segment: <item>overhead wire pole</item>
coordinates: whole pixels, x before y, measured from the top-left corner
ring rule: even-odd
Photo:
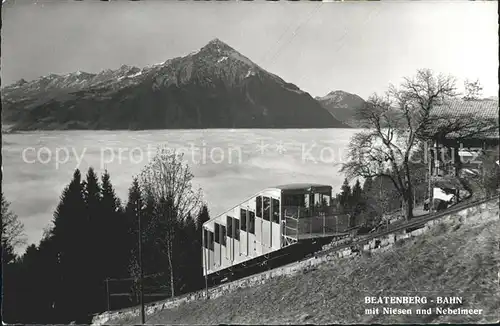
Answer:
[[[429,201],[428,206],[429,210],[429,214],[433,212],[433,198],[432,179],[432,162],[434,153],[433,152],[431,146],[433,146],[433,144],[428,141],[427,140],[428,148],[428,199]]]
[[[109,278],[106,278],[105,282],[106,286],[106,299],[107,307],[107,311],[110,311],[110,299],[109,282]]]
[[[137,205],[136,210],[138,221],[138,243],[139,259],[140,279],[140,283],[139,285],[140,289],[140,293],[141,315],[141,322],[144,326],[145,322],[145,312],[144,299],[143,276],[143,272],[142,249],[142,239],[141,220],[141,216],[140,212],[141,210],[140,199],[137,200]]]
[[[205,275],[205,291],[206,299],[208,299],[208,275],[207,256],[207,252],[205,249],[205,241],[209,240],[207,239],[205,239],[205,230],[202,225],[202,244],[203,256]]]

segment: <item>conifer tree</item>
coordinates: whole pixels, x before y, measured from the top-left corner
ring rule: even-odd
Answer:
[[[15,247],[20,245],[25,242],[24,230],[24,225],[19,221],[18,217],[15,213],[11,211],[10,206],[10,202],[8,202],[4,196],[3,192],[1,192],[1,198],[2,232],[1,236],[2,254],[2,267],[4,267],[8,264],[14,262],[16,258]]]
[[[128,231],[128,225],[119,199],[116,195],[107,169],[101,177],[102,190],[102,194],[100,206],[101,224],[104,231],[103,246],[103,250],[106,266],[104,278],[108,277],[113,278],[126,276],[128,261],[128,250],[127,246],[128,239],[127,235]]]
[[[204,204],[201,209],[196,219],[196,239],[195,248],[197,261],[196,266],[193,270],[196,270],[196,275],[200,275],[197,277],[196,286],[198,288],[203,288],[205,285],[203,274],[203,268],[201,263],[198,263],[203,261],[202,248],[202,234],[203,230],[202,227],[203,223],[204,223],[210,219],[209,211],[207,206],[208,205]]]
[[[130,275],[137,278],[139,275],[138,248],[138,221],[139,215],[143,218],[144,214],[138,214],[137,210],[140,206],[141,198],[141,192],[137,177],[134,177],[132,184],[129,188],[128,193],[128,199],[125,208],[125,218],[127,222],[128,230],[128,244],[127,249],[129,252],[128,270]],[[136,296],[136,302],[138,299],[137,281],[134,282],[132,291]],[[141,240],[144,244],[144,237],[141,237]]]
[[[352,197],[351,188],[347,179],[345,179],[343,184],[341,187],[341,192],[339,196],[339,199],[341,207],[344,212],[349,211],[350,211],[351,195]]]
[[[101,187],[97,176],[93,168],[91,167],[87,171],[86,179],[83,183],[84,189],[84,197],[85,203],[87,207],[87,217],[93,226],[94,222],[97,226],[99,223],[99,213],[101,197]]]
[[[367,177],[364,182],[363,187],[363,193],[365,193],[365,194],[371,191],[373,186],[373,181],[372,177]]]
[[[2,255],[2,305],[3,321],[9,323],[22,322],[22,315],[19,306],[25,302],[24,298],[21,293],[23,286],[23,280],[19,269],[21,264],[15,252],[15,247],[25,243],[24,228],[23,224],[18,220],[18,216],[10,209],[10,204],[7,200],[2,191],[1,196],[1,215],[2,221],[1,225],[2,229],[1,237]]]
[[[89,298],[89,278],[87,274],[88,266],[87,254],[88,248],[86,245],[90,235],[86,234],[88,217],[84,197],[84,190],[80,172],[77,168],[73,175],[73,179],[63,191],[60,201],[55,211],[53,220],[54,224],[53,233],[57,253],[58,265],[58,283],[54,287],[54,291],[57,291],[56,298],[54,304],[57,313],[64,322],[79,321],[86,317]]]
[[[88,269],[86,276],[88,301],[87,306],[90,311],[96,311],[103,305],[103,300],[92,300],[92,297],[97,297],[99,293],[103,293],[101,283],[103,271],[107,270],[107,260],[104,252],[107,248],[105,244],[106,233],[103,227],[103,219],[101,213],[101,186],[97,175],[92,167],[89,167],[85,181],[83,181],[83,196],[86,209],[85,213],[86,217],[85,222],[82,226],[81,232],[85,233],[88,237],[86,242],[81,244],[87,247],[81,259],[86,262],[86,269]],[[99,266],[99,268],[90,268],[90,266]]]
[[[184,224],[186,237],[186,248],[188,251],[187,259],[188,261],[187,265],[187,269],[184,273],[187,277],[187,284],[186,291],[193,291],[198,289],[197,286],[200,278],[202,278],[201,269],[196,267],[201,266],[199,256],[200,251],[201,253],[201,238],[198,237],[198,233],[196,229],[195,219],[189,214]]]
[[[350,226],[352,227],[356,226],[356,219],[359,220],[360,215],[364,208],[363,197],[363,191],[360,184],[359,179],[357,179],[355,184],[353,188],[352,187],[352,192],[350,200],[350,205],[352,213],[351,212],[352,216],[350,220]]]
[[[210,219],[209,214],[208,208],[206,204],[204,204],[201,209],[196,219],[196,230],[197,230],[199,234],[199,238],[201,239],[201,232],[203,223],[204,223]]]

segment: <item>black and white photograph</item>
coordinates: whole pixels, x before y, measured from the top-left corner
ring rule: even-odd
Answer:
[[[494,324],[500,322],[499,18],[497,1],[323,1],[1,0],[1,109],[2,321],[4,325],[104,325],[465,324]]]

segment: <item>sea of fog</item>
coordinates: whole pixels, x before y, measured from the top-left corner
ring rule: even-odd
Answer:
[[[182,152],[194,175],[194,186],[201,187],[212,217],[219,214],[264,188],[286,183],[307,182],[331,184],[337,192],[343,180],[339,164],[345,161],[346,148],[351,136],[358,130],[350,129],[296,129],[278,130],[258,129],[208,130],[105,131],[47,131],[4,134],[2,142],[3,170],[3,191],[13,210],[24,224],[29,244],[40,241],[44,228],[49,225],[63,189],[70,181],[75,168],[79,168],[84,176],[91,165],[100,174],[107,168],[118,196],[125,202],[127,197],[127,192],[132,180],[155,154],[158,145]]]

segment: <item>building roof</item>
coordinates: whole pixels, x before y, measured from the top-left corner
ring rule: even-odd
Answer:
[[[456,100],[450,101],[442,105],[434,107],[432,110],[433,115],[443,116],[462,117],[467,116],[483,119],[494,119],[498,120],[499,114],[499,104],[498,100],[490,99],[486,99],[484,100]]]
[[[478,121],[484,123],[484,125],[489,124],[489,127],[485,127],[484,131],[474,136],[476,138],[499,138],[499,133],[498,129],[499,123],[499,103],[497,99],[485,99],[483,100],[456,100],[448,101],[444,104],[434,107],[431,112],[431,117],[435,117],[439,118],[438,126],[441,126],[461,120],[467,123],[463,125],[471,125],[470,122]],[[445,138],[454,138],[462,136],[457,132],[451,132]],[[464,133],[468,133],[467,129]]]
[[[299,191],[307,190],[312,187],[313,188],[328,188],[331,192],[332,186],[323,184],[311,183],[291,183],[289,184],[280,185],[263,189],[245,200],[242,201],[231,208],[223,212],[203,223],[203,226],[207,225],[211,222],[224,215],[227,215],[228,212],[242,204],[259,195],[263,190],[270,189],[277,189],[284,190],[288,193],[294,193],[294,191],[301,192]]]
[[[279,185],[274,187],[274,188],[284,190],[296,190],[307,189],[312,187],[314,188],[318,188],[331,187],[330,185],[311,183],[290,183],[292,184]]]

